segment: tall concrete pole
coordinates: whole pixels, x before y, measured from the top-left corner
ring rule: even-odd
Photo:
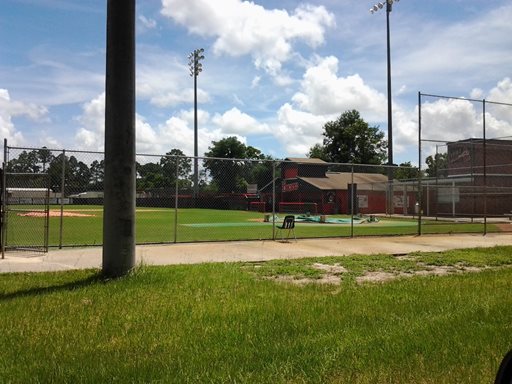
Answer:
[[[106,93],[105,118],[105,156],[103,246],[103,274],[108,277],[117,277],[127,274],[135,265],[135,102],[135,0],[108,0],[107,13]]]

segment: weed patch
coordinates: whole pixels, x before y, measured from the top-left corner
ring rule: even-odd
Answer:
[[[321,263],[315,258],[296,260],[272,261],[254,266],[257,270],[255,274],[264,279],[301,285],[312,284],[329,284],[340,285],[344,279],[354,280],[358,283],[380,283],[401,278],[406,278],[418,276],[444,276],[453,274],[482,272],[481,271],[512,266],[512,256],[508,252],[508,247],[480,248],[469,254],[463,250],[457,250],[440,253],[414,253],[399,256],[383,255],[372,256],[360,255],[347,257],[323,258]]]

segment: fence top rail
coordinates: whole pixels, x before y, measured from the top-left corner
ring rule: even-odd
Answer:
[[[490,147],[498,147],[511,148],[512,146],[510,143],[503,144],[503,142],[509,142],[512,136],[502,136],[500,137],[482,139],[484,138],[473,138],[469,140],[460,141],[447,140],[443,140],[427,139],[423,138],[419,141],[424,142],[441,143],[445,146],[452,144],[485,144]]]
[[[46,150],[52,152],[69,152],[78,153],[95,154],[99,154],[103,155],[105,153],[103,152],[97,151],[77,150],[59,149],[55,149],[44,147],[25,147],[7,146],[6,148],[9,150],[15,149],[13,150]]]
[[[420,92],[420,96],[423,96],[437,98],[448,99],[461,100],[473,102],[477,102],[491,104],[508,106],[512,106],[512,104],[503,102],[492,101],[484,99],[476,99],[460,97],[448,96],[439,95],[423,93]]]
[[[24,173],[16,172],[5,172],[6,175],[17,176],[48,176],[48,173],[36,173],[28,172]]]

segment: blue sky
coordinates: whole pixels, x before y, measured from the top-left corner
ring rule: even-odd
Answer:
[[[277,158],[304,156],[310,147],[321,142],[323,125],[347,110],[357,109],[365,120],[387,132],[386,63],[386,12],[369,13],[373,0],[254,1],[226,0],[137,0],[137,153],[162,154],[175,147],[193,155],[193,82],[189,75],[187,55],[196,48],[205,48],[204,69],[198,79],[199,117],[199,155],[204,154],[213,140],[235,135],[243,142]],[[16,146],[103,150],[106,0],[3,0],[0,21],[0,134]],[[402,0],[394,4],[391,20],[394,149],[396,163],[407,161],[417,163],[418,92],[512,103],[512,5],[509,0]],[[450,140],[481,136],[481,108],[478,103],[429,99],[422,109],[429,139]],[[512,133],[512,108],[490,108],[486,121],[489,127],[488,137],[506,136]]]

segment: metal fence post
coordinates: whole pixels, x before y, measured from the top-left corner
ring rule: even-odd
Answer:
[[[276,182],[275,184],[276,178],[276,162],[273,162],[272,173],[272,239],[275,240],[275,234],[276,236],[275,229],[275,220],[276,214],[275,210],[276,194]]]
[[[403,214],[404,216],[408,215],[408,202],[407,189],[407,185],[404,181],[403,186]]]
[[[4,154],[3,159],[2,182],[2,186],[1,197],[2,201],[1,224],[1,247],[2,259],[5,259],[5,254],[6,232],[7,221],[6,208],[6,200],[7,196],[6,189],[6,178],[7,156],[7,139],[4,139]]]
[[[419,205],[418,214],[418,223],[417,232],[418,236],[421,236],[422,230],[421,224],[423,207],[423,203],[422,198],[423,194],[422,187],[422,140],[421,109],[421,92],[418,92],[418,207]],[[429,214],[429,208],[428,183],[427,186],[427,214]]]
[[[487,184],[486,149],[486,117],[485,119],[486,111],[486,100],[484,99],[482,100],[483,114],[483,168],[484,190],[484,203],[483,201],[484,207],[484,235],[488,234],[487,233]]]
[[[177,156],[174,158],[176,159],[175,188],[175,199],[174,220],[174,243],[177,243],[177,239],[178,209],[178,204],[179,200],[178,198],[179,188],[178,183],[179,185],[179,169],[178,171],[179,163],[179,157]]]
[[[63,150],[62,155],[62,162],[61,169],[62,167],[61,176],[61,198],[60,211],[59,244],[59,249],[62,249],[63,243],[63,225],[64,207],[65,185],[65,176],[66,156],[65,152],[67,151]]]
[[[354,194],[354,168],[355,167],[351,166],[351,186],[350,197],[351,217],[351,233],[350,237],[353,238],[354,236],[354,201],[355,203]]]
[[[48,252],[49,242],[49,236],[50,214],[50,210],[49,206],[50,198],[50,181],[48,177],[47,179],[46,192],[44,209],[45,215],[45,223],[44,244],[43,248],[45,253]]]

